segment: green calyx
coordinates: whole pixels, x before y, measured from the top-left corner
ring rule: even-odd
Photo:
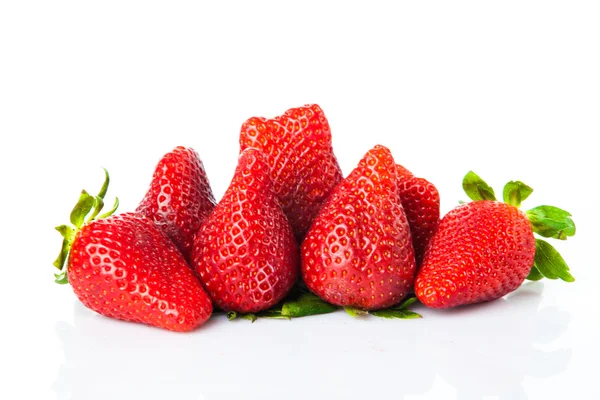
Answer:
[[[55,276],[55,282],[59,284],[68,284],[67,267],[67,261],[70,249],[77,232],[81,229],[83,225],[97,219],[108,217],[114,213],[118,207],[119,203],[118,198],[116,198],[113,207],[108,211],[103,214],[99,215],[104,206],[104,198],[107,192],[110,180],[108,172],[105,168],[105,180],[97,196],[91,195],[83,189],[77,203],[71,212],[70,219],[72,226],[66,225],[60,225],[55,228],[62,236],[63,240],[60,252],[53,264],[59,271]]]
[[[570,213],[557,207],[544,205],[526,211],[525,214],[531,224],[533,232],[541,237],[563,240],[575,235],[576,229]],[[553,246],[544,240],[535,238],[536,250],[534,264],[526,279],[536,281],[544,278],[553,279],[560,279],[566,282],[574,282],[574,277],[569,273],[569,268],[563,258]],[[468,196],[474,201],[487,200],[496,200],[493,189],[473,171],[468,171],[463,180],[463,188]],[[503,187],[503,202],[518,208],[522,202],[530,196],[533,191],[532,188],[520,181],[510,181]]]

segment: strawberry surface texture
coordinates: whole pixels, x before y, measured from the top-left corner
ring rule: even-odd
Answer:
[[[437,188],[426,179],[415,176],[404,167],[397,165],[398,179],[398,188],[400,199],[410,227],[417,268],[421,265],[424,254],[428,244],[437,229],[440,219],[440,197]]]
[[[76,295],[84,305],[105,316],[159,327],[174,331],[190,331],[205,322],[212,313],[212,304],[197,278],[177,248],[151,220],[134,213],[127,213],[92,221],[81,228],[76,234],[72,244],[68,261],[68,279]]]
[[[193,256],[193,263],[204,286],[215,303],[224,310],[246,313],[264,310],[279,302],[289,291],[296,281],[299,273],[299,260],[298,247],[291,227],[274,192],[267,157],[258,149],[249,149],[241,153],[235,174],[230,185],[222,199],[208,218],[196,237]]]
[[[399,303],[411,290],[416,268],[410,230],[398,193],[398,173],[390,150],[383,146],[374,146],[364,157],[346,179],[337,186],[317,216],[302,245],[302,276],[309,289],[327,301],[337,305],[370,310],[380,309]]]
[[[280,116],[270,119],[259,117],[250,118],[242,126],[240,136],[240,152],[250,147],[262,150],[266,156],[273,183],[273,190],[281,203],[284,212],[291,224],[298,242],[302,241],[318,211],[333,189],[344,178],[333,151],[330,126],[322,109],[316,104],[290,109]]]
[[[415,284],[415,291],[419,300],[429,307],[444,308],[496,299],[518,288],[528,275],[533,265],[536,248],[531,224],[523,212],[511,205],[495,201],[481,200],[461,205],[444,216],[426,254]]]
[[[203,164],[195,150],[179,146],[162,157],[155,169],[149,189],[137,209],[138,212],[153,220],[161,230],[169,236],[185,256],[190,261],[194,237],[198,230],[215,206],[215,200]]]

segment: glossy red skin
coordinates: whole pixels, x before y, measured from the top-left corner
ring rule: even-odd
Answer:
[[[439,227],[428,248],[421,269],[418,274],[415,285],[415,292],[420,301],[428,307],[445,308],[497,299],[517,289],[527,277],[534,262],[535,250],[535,241],[530,223],[522,212],[515,207],[504,203],[484,200],[463,204],[449,212],[441,221]]]
[[[136,211],[153,220],[162,231],[167,234],[185,256],[188,261],[190,260],[194,237],[202,224],[214,208],[216,203],[203,165],[197,153],[192,149],[179,146],[172,151],[164,155],[155,169],[149,189]]]
[[[440,196],[435,186],[424,178],[415,177],[412,173],[402,166],[397,165],[397,169],[399,177],[398,189],[401,202],[410,226],[417,267],[417,269],[421,266],[423,257],[428,244],[433,235],[437,229],[440,219]]]
[[[282,115],[272,119],[257,117],[250,118],[242,126],[240,136],[240,151],[250,148],[261,149],[266,155],[271,171],[273,189],[280,201],[284,212],[291,224],[297,239],[300,244],[323,203],[337,184],[344,178],[333,151],[331,131],[327,119],[319,106],[315,104],[288,110]]]
[[[93,221],[86,225],[77,233],[72,245],[68,262],[68,279],[76,295],[85,306],[108,317],[150,325],[174,331],[189,331],[204,323],[212,313],[212,304],[197,278],[177,248],[153,222],[139,214],[127,213]]]
[[[269,172],[269,167],[261,150],[250,149],[240,154],[239,163],[232,181],[223,198],[201,228],[195,240],[193,256],[193,263],[204,286],[215,303],[224,310],[246,313],[264,310],[276,304],[286,295],[295,283],[299,273],[299,262],[298,247],[291,228],[272,189]]]
[[[350,306],[368,310],[385,308],[400,302],[412,288],[416,268],[409,226],[397,192],[397,174],[393,158],[389,150],[382,146],[374,146],[365,156],[347,178],[338,185],[317,216],[302,245],[302,275],[309,289],[328,302],[342,306]]]

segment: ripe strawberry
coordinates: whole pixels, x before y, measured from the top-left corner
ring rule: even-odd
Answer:
[[[521,182],[509,182],[504,189],[504,203],[496,201],[493,190],[474,173],[469,172],[462,183],[465,190],[474,201],[459,206],[444,216],[426,252],[422,267],[417,276],[415,287],[416,295],[422,303],[429,307],[444,308],[497,299],[518,288],[527,277],[537,280],[543,276],[553,279],[559,278],[569,282],[574,280],[564,260],[548,242],[534,238],[534,232],[546,237],[564,239],[575,234],[575,227],[569,213],[552,206],[541,206],[524,213],[519,210],[520,203],[531,194],[532,189]]]
[[[273,183],[273,189],[280,201],[284,212],[290,221],[296,237],[300,244],[318,211],[333,189],[343,178],[338,162],[333,152],[331,132],[327,119],[319,106],[314,104],[288,110],[281,116],[270,119],[254,117],[247,120],[242,126],[240,136],[240,152],[250,147],[262,150],[267,157]]]
[[[439,194],[435,186],[424,178],[415,177],[412,173],[402,166],[397,165],[398,179],[398,187],[400,199],[406,215],[411,231],[412,238],[417,268],[420,267],[427,245],[437,229],[440,218],[440,199]]]
[[[192,149],[179,146],[172,151],[164,155],[157,165],[148,191],[136,211],[154,221],[161,230],[169,236],[188,260],[190,260],[194,236],[215,205],[215,200],[202,163],[197,153]]]
[[[56,228],[64,237],[62,250],[54,265],[62,271],[56,275],[56,283],[70,283],[75,294],[85,306],[107,317],[142,323],[175,331],[189,331],[204,323],[212,313],[212,303],[181,253],[162,231],[149,219],[137,213],[128,213],[110,216],[116,209],[117,202],[112,210],[98,219],[94,219],[102,208],[108,180],[107,173],[105,185],[98,196],[92,196],[83,191],[79,201],[71,215],[71,221],[74,227],[63,225]],[[86,215],[93,209],[92,216],[84,223]]]
[[[415,272],[415,262],[409,226],[398,195],[396,166],[389,150],[382,146],[374,146],[364,157],[350,175],[337,186],[315,219],[302,245],[302,272],[304,280],[309,289],[325,300],[334,304],[369,310],[382,309],[400,302],[412,288]]]
[[[280,301],[288,292],[296,281],[298,274],[298,249],[290,226],[273,191],[266,158],[260,150],[248,149],[240,155],[237,169],[230,185],[222,199],[201,228],[194,242],[193,263],[204,286],[215,303],[224,310],[244,313],[265,310]]]

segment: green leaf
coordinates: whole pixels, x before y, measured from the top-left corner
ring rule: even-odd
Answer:
[[[536,239],[535,268],[545,277],[549,279],[557,279],[559,278],[567,282],[572,282],[576,279],[569,273],[569,268],[563,258],[554,247],[547,242],[541,239]]]
[[[263,311],[257,314],[258,317],[262,318],[283,319],[289,320],[292,319],[288,316],[282,315],[282,311],[278,308],[273,308],[275,309],[271,309]]]
[[[54,274],[55,276],[55,283],[60,284],[67,284],[69,283],[67,274],[67,270],[65,267],[61,272]]]
[[[94,205],[94,196],[89,195],[85,190],[83,190],[78,201],[76,205],[73,209],[70,216],[70,221],[77,229],[81,228],[84,222],[86,216],[90,211]]]
[[[494,190],[484,181],[476,174],[472,171],[469,171],[463,179],[463,188],[468,197],[475,201],[482,200],[496,200]]]
[[[103,200],[107,192],[110,180],[109,174],[106,168],[103,168],[103,169],[105,173],[105,180],[97,196],[98,197]]]
[[[412,296],[407,298],[399,304],[394,306],[390,307],[390,309],[395,310],[407,310],[409,306],[410,306],[416,302],[417,302],[417,298],[414,296]]]
[[[386,309],[374,311],[370,311],[369,314],[379,317],[389,319],[412,319],[423,318],[420,314],[413,312],[409,310],[399,310],[389,308],[391,309]]]
[[[71,242],[66,239],[63,239],[61,250],[58,256],[53,263],[54,266],[60,270],[62,270],[65,263],[67,259],[70,248]]]
[[[561,240],[565,240],[569,237],[575,235],[576,229],[575,225],[570,213],[557,207],[549,206],[541,206],[528,210],[526,214],[532,226],[534,232],[544,237],[560,239]]]
[[[60,252],[58,256],[53,263],[55,267],[62,271],[68,256],[73,239],[74,239],[75,231],[72,227],[65,225],[61,225],[54,228],[62,235],[63,239],[62,244]]]
[[[528,280],[534,281],[538,281],[544,278],[544,277],[539,271],[535,265],[531,268],[529,275],[525,278]]]
[[[252,323],[256,321],[257,317],[257,315],[252,313],[239,313],[235,311],[231,311],[227,312],[227,317],[229,321],[235,320],[235,319],[239,318],[243,319],[250,320]]]
[[[368,312],[364,310],[349,306],[345,306],[344,309],[346,312],[347,313],[353,317],[356,317],[369,314],[368,313]]]
[[[509,181],[505,186],[503,190],[503,201],[508,204],[512,205],[518,208],[520,207],[522,201],[523,201],[533,192],[532,188],[520,181]]]
[[[72,242],[73,239],[75,234],[75,229],[67,225],[61,225],[54,228],[60,233],[63,238],[71,242]]]
[[[234,311],[231,311],[227,312],[227,319],[230,321],[237,319],[238,315],[238,313]]]
[[[98,217],[98,219],[106,218],[107,217],[113,214],[117,209],[119,205],[119,199],[117,198],[115,198],[115,202],[113,206],[110,210],[103,214]]]
[[[247,313],[245,314],[240,314],[239,317],[241,317],[243,319],[250,320],[253,324],[257,319],[257,318],[256,314],[251,313]]]
[[[300,295],[298,299],[292,301],[288,301],[283,304],[280,315],[294,318],[329,313],[336,311],[339,307],[326,302],[312,293],[305,293]]]
[[[96,196],[94,198],[94,202],[93,211],[92,213],[87,220],[87,222],[89,222],[95,219],[104,206],[104,202],[102,198]]]
[[[110,181],[109,172],[105,169],[107,168],[103,168],[105,175],[105,179],[101,188],[97,196],[94,197],[94,203],[93,207],[94,211],[87,220],[87,222],[93,221],[103,208],[104,206],[104,202],[103,200],[107,192]]]

